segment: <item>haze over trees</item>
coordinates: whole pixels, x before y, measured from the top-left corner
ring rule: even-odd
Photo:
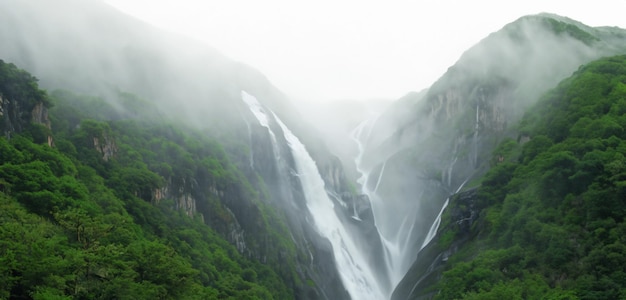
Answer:
[[[461,252],[450,258],[450,269],[445,271],[438,287],[442,291],[435,297],[441,299],[493,299],[504,297],[515,299],[543,298],[548,299],[620,299],[626,296],[624,277],[625,241],[623,237],[626,190],[626,152],[625,117],[626,101],[626,56],[618,56],[599,60],[582,67],[573,75],[548,93],[528,112],[519,125],[520,138],[529,137],[527,142],[508,140],[500,144],[495,165],[486,175],[478,189],[476,208],[481,213],[469,234],[476,236]],[[455,234],[455,225],[449,225],[450,234]]]
[[[182,190],[187,188],[185,181],[210,185],[220,190],[239,189],[250,198],[259,197],[246,180],[227,159],[223,149],[214,141],[181,125],[164,123],[153,115],[150,104],[131,95],[125,95],[126,109],[140,105],[150,113],[127,119],[101,99],[60,91],[49,94],[39,89],[33,77],[11,64],[0,61],[2,84],[0,94],[4,101],[18,101],[22,107],[29,104],[14,99],[22,99],[22,95],[37,95],[38,98],[24,97],[50,107],[51,128],[31,122],[27,113],[21,131],[10,132],[11,139],[1,138],[0,193],[2,224],[0,228],[2,298],[67,299],[190,299],[230,298],[245,299],[294,298],[293,292],[278,272],[293,272],[292,262],[281,260],[285,267],[282,271],[249,259],[206,223],[219,227],[227,224],[230,214],[217,199],[208,199],[211,206],[210,221],[196,211],[176,211],[172,200],[159,197],[156,193],[173,177],[182,181],[169,185]],[[52,137],[55,146],[48,145],[48,136]],[[102,152],[106,145],[111,152]]]
[[[82,7],[84,16],[56,10],[57,24],[46,13],[49,4],[31,6],[19,1],[0,3],[0,52],[0,299],[343,299],[380,294],[393,299],[618,299],[626,297],[626,224],[626,131],[626,31],[618,28],[592,28],[566,18],[548,14],[522,17],[472,47],[428,90],[406,95],[375,118],[361,122],[336,114],[335,124],[352,124],[356,130],[338,129],[327,136],[293,108],[293,103],[259,73],[196,43],[172,36],[116,13],[95,1],[54,0]],[[309,191],[322,191],[318,198]]]

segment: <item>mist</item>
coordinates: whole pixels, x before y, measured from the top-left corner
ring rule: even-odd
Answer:
[[[231,60],[214,49],[187,37],[165,32],[153,26],[126,15],[99,1],[67,0],[48,1],[1,1],[0,9],[0,59],[13,63],[37,77],[41,87],[49,90],[51,95],[58,89],[101,98],[121,110],[121,115],[131,119],[145,114],[125,111],[124,100],[128,92],[157,108],[162,122],[201,132],[217,141],[237,170],[258,192],[257,197],[245,197],[236,185],[217,192],[219,202],[230,215],[228,224],[212,225],[245,256],[259,264],[277,259],[295,261],[298,254],[298,273],[285,272],[283,280],[299,293],[318,295],[314,298],[345,299],[349,297],[342,283],[332,249],[327,236],[317,231],[307,202],[312,195],[305,195],[299,175],[295,171],[293,154],[280,128],[275,128],[277,139],[272,141],[269,129],[259,123],[242,98],[242,92],[249,93],[261,103],[263,109],[280,119],[307,147],[307,154],[313,157],[319,174],[333,196],[332,201],[356,201],[358,196],[350,194],[350,186],[339,160],[330,153],[317,131],[301,117],[293,103],[260,72],[242,63]],[[215,195],[203,195],[191,204],[179,202],[188,200],[173,199],[175,209],[191,207],[203,215],[208,226],[216,222],[208,218],[215,212],[208,211]],[[278,244],[266,234],[288,229],[287,245]],[[175,190],[171,182],[198,182],[193,178],[164,178],[165,190]],[[269,228],[260,227],[257,220],[264,220]],[[191,190],[179,191],[199,195],[192,185]],[[285,268],[282,262],[271,268]],[[295,282],[313,282],[312,286]],[[280,251],[266,252],[278,247]],[[293,262],[286,267],[296,268]],[[210,187],[195,187],[199,190]],[[265,207],[272,207],[269,213]]]
[[[395,102],[387,111],[372,119],[367,134],[361,136],[361,142],[365,145],[360,157],[359,168],[364,180],[363,192],[370,196],[377,225],[382,237],[390,243],[397,256],[395,261],[390,261],[393,286],[402,278],[427,242],[427,235],[448,198],[462,189],[474,178],[479,178],[490,166],[490,154],[497,142],[507,137],[517,139],[515,129],[510,127],[547,91],[587,62],[600,57],[620,53],[626,46],[623,40],[606,39],[602,40],[576,38],[568,34],[555,31],[550,19],[574,23],[595,36],[611,32],[608,28],[595,29],[555,15],[543,14],[522,18],[493,33],[465,52],[447,72],[425,92],[408,96],[402,101]]]
[[[259,70],[231,58],[203,42],[163,30],[125,14],[101,1],[69,0],[32,1],[4,0],[0,2],[0,59],[14,63],[39,78],[41,86],[49,90],[61,89],[99,97],[124,110],[120,94],[131,93],[158,107],[164,122],[181,124],[196,129],[220,142],[239,171],[253,183],[265,202],[276,211],[272,216],[288,225],[290,248],[279,255],[294,255],[298,263],[293,282],[307,282],[307,287],[298,286],[305,298],[322,299],[345,299],[359,297],[390,298],[424,248],[437,233],[438,219],[451,195],[476,186],[475,180],[489,169],[492,149],[504,138],[518,138],[513,126],[542,95],[585,63],[597,58],[622,52],[626,49],[623,29],[590,27],[558,15],[542,14],[523,17],[477,41],[444,71],[425,85],[417,84],[398,94],[363,88],[370,96],[358,99],[362,94],[337,93],[334,97],[348,100],[326,101],[337,90],[322,86],[309,97],[302,96],[316,84],[277,86]],[[263,264],[263,245],[247,246],[245,232],[253,232],[256,225],[250,216],[263,210],[238,194],[234,199],[221,199],[235,221],[228,236],[240,252]],[[403,72],[381,72],[385,80],[393,81]],[[324,69],[311,75],[310,82],[330,71]]]
[[[437,1],[419,2],[399,0],[388,2],[346,0],[340,2],[324,0],[313,3],[296,3],[280,0],[259,2],[243,0],[224,2],[211,2],[187,0],[179,1],[174,5],[166,0],[147,2],[143,0],[107,0],[113,5],[130,14],[167,30],[187,35],[211,45],[236,60],[245,62],[262,72],[292,99],[314,101],[376,99],[397,99],[411,91],[419,91],[431,85],[470,47],[492,32],[523,15],[551,12],[567,16],[593,26],[626,26],[620,12],[626,9],[622,1],[603,1],[603,10],[599,11],[593,3],[575,3],[560,1],[527,1],[523,3],[499,3],[491,1],[476,1],[469,3],[453,1]]]
[[[238,114],[235,103],[225,100],[237,96],[240,90],[245,88],[265,97],[280,111],[282,106],[290,106],[283,94],[273,87],[261,73],[243,64],[231,60],[210,47],[186,37],[165,32],[153,26],[125,15],[100,1],[69,0],[65,1],[8,1],[2,1],[0,34],[5,38],[0,48],[3,58],[29,70],[39,78],[42,86],[51,89],[67,89],[82,93],[94,94],[110,101],[115,101],[117,92],[130,92],[157,104],[171,116],[193,122],[196,126],[213,127],[229,121],[231,114]],[[58,9],[59,5],[68,9]]]

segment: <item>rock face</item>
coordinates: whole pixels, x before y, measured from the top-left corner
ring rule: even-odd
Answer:
[[[6,138],[11,138],[12,133],[20,133],[28,129],[36,142],[46,142],[51,148],[54,144],[50,133],[51,125],[48,116],[48,108],[50,104],[46,93],[38,89],[37,79],[25,71],[18,68],[13,63],[6,63],[0,58],[0,69],[3,74],[2,82],[0,82],[0,129]]]
[[[311,141],[314,134],[302,137],[306,129],[287,98],[256,70],[228,59],[207,46],[163,32],[131,18],[98,1],[66,0],[52,0],[35,4],[30,1],[8,0],[0,3],[0,53],[7,59],[37,75],[44,87],[51,89],[65,88],[74,92],[95,95],[115,103],[119,91],[129,92],[154,104],[171,118],[201,129],[210,129],[225,147],[238,148],[243,140],[250,153],[239,156],[234,150],[229,158],[246,177],[253,187],[249,188],[236,183],[218,187],[208,178],[163,178],[162,186],[137,192],[143,200],[168,204],[189,216],[200,217],[248,257],[280,269],[278,273],[298,289],[298,299],[348,299],[337,272],[329,243],[318,235],[311,225],[303,195],[286,142],[282,139],[277,150],[273,149],[267,131],[252,125],[251,118],[242,116],[240,92],[246,90],[257,96],[309,145],[313,145],[320,166],[326,166],[323,176],[329,190],[338,195],[349,190],[342,170],[326,151]],[[111,161],[119,150],[114,137],[101,123],[80,124],[87,132],[84,144],[94,148],[104,161]],[[2,97],[3,120],[10,132],[17,129],[21,115],[16,115],[9,98]],[[45,112],[38,108],[35,118],[45,123]],[[73,7],[62,11],[57,7]]]
[[[194,184],[191,185],[191,190],[187,190],[186,186],[188,186],[185,179],[181,179],[183,186],[175,186],[171,183],[176,180],[169,178],[164,186],[154,190],[152,194],[151,201],[158,204],[165,199],[170,199],[174,201],[174,209],[184,212],[186,216],[193,217],[198,216],[204,220],[204,214],[198,214],[197,205],[199,199],[204,199],[209,197],[222,198],[224,197],[224,192],[219,190],[214,186],[209,186],[207,189],[209,195],[202,195],[194,196],[194,194],[199,194],[195,191],[198,187]]]
[[[3,94],[0,89],[0,125],[6,138],[10,138],[12,134],[21,132],[27,128],[31,124],[38,124],[43,126],[49,130],[51,125],[48,116],[48,109],[43,101],[35,101],[33,106],[30,110],[25,103],[28,102],[24,99],[11,99]],[[52,137],[47,134],[47,139],[49,146],[53,145]]]
[[[24,116],[29,112],[24,111],[19,102],[14,99],[8,99],[7,97],[3,97],[0,93],[0,116],[2,119],[3,132],[6,137],[10,138],[11,134],[15,132],[21,132],[25,127],[27,125],[24,121],[24,119],[30,119]]]
[[[176,209],[182,211],[188,216],[193,217],[196,212],[196,199],[193,198],[190,194],[186,193],[182,193],[181,195],[177,197],[173,197],[174,200],[176,204]]]
[[[109,161],[115,154],[118,150],[114,139],[108,134],[105,134],[100,137],[94,136],[92,139],[94,148],[101,154],[104,161]]]
[[[473,237],[471,231],[472,226],[479,216],[479,212],[476,208],[477,196],[477,190],[473,189],[452,196],[447,211],[449,223],[444,224],[431,243],[420,251],[414,264],[403,279],[397,286],[391,298],[393,300],[416,299],[431,299],[437,293],[430,288],[438,281],[449,257],[454,254],[469,240]],[[453,239],[444,243],[441,240],[441,236],[448,234],[453,235]]]
[[[318,163],[320,174],[324,180],[327,188],[332,191],[338,192],[349,191],[350,188],[347,185],[347,181],[344,169],[339,159],[335,157],[331,157],[330,159],[322,160]]]
[[[53,89],[64,88],[75,92],[98,96],[114,102],[118,91],[129,92],[153,103],[170,117],[201,129],[210,128],[225,147],[239,147],[242,141],[248,141],[244,147],[250,148],[250,155],[237,156],[236,151],[231,152],[229,158],[247,178],[256,194],[251,195],[248,187],[234,184],[218,187],[207,178],[164,178],[163,187],[142,191],[141,199],[168,204],[190,216],[201,218],[248,257],[280,269],[279,273],[298,290],[298,297],[304,299],[348,299],[337,273],[328,242],[318,236],[309,223],[304,200],[297,176],[293,172],[293,159],[289,157],[286,141],[280,141],[280,161],[278,165],[267,132],[256,126],[246,126],[246,118],[241,119],[240,92],[246,90],[256,95],[298,133],[306,130],[286,97],[256,70],[228,59],[207,46],[169,34],[132,19],[97,1],[67,0],[53,0],[35,5],[26,1],[0,1],[0,34],[2,59],[10,60],[40,77],[43,87]],[[97,133],[82,142],[94,147],[105,161],[112,160],[118,151],[114,136]],[[347,185],[341,182],[342,171],[335,166],[325,178],[330,188],[342,192]],[[72,10],[59,10],[58,7],[72,7]]]
[[[17,103],[13,103],[8,99],[6,99],[0,95],[0,117],[2,117],[3,132],[6,137],[9,138],[11,134],[16,131],[21,131],[21,123],[16,120],[21,120],[20,111],[21,111]]]
[[[40,124],[44,126],[49,129],[51,128],[51,124],[49,119],[48,116],[48,110],[45,106],[43,102],[38,102],[32,110],[31,113],[31,121],[36,124]]]
[[[316,232],[312,218],[309,214],[306,204],[306,195],[304,195],[290,147],[285,139],[281,129],[273,118],[269,122],[270,132],[267,128],[260,125],[258,120],[253,116],[246,107],[243,114],[246,124],[245,138],[248,142],[250,152],[245,164],[239,164],[240,169],[244,170],[252,183],[265,186],[267,193],[266,201],[276,210],[277,214],[285,218],[290,238],[295,244],[298,255],[298,266],[296,270],[302,281],[311,283],[304,286],[298,287],[297,294],[298,299],[350,299],[337,274],[331,243]],[[331,158],[319,161],[318,165],[325,165],[320,170],[328,192],[334,194],[341,194],[347,185],[339,160]],[[247,228],[247,238],[257,234],[246,218],[241,217],[249,213],[239,209],[232,210],[238,217],[243,228]],[[338,201],[335,207],[341,206]]]
[[[43,102],[40,102],[36,104],[31,113],[32,118],[31,119],[31,123],[38,124],[42,125],[49,130],[51,129],[51,125],[50,121],[48,117],[48,110],[46,106],[45,106]],[[46,135],[46,140],[49,147],[54,147],[54,140],[51,134]]]
[[[521,18],[489,36],[467,51],[426,93],[409,95],[395,104],[377,120],[365,145],[362,168],[370,174],[368,183],[369,191],[378,186],[376,194],[382,204],[374,206],[374,214],[382,234],[390,237],[398,232],[410,232],[406,238],[409,245],[402,251],[406,267],[414,263],[426,268],[418,253],[445,200],[468,182],[484,173],[490,166],[491,152],[497,143],[510,134],[508,126],[518,121],[526,110],[544,93],[583,64],[599,57],[613,54],[626,49],[623,30],[612,28],[592,28],[571,20],[557,16],[544,14]]]

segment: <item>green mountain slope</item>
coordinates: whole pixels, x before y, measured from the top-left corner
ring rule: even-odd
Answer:
[[[368,172],[368,189],[375,192],[374,199],[379,199],[380,208],[375,211],[377,225],[388,240],[396,240],[396,244],[406,245],[401,252],[402,260],[395,267],[396,278],[401,278],[394,299],[405,299],[414,287],[427,282],[418,283],[422,273],[408,270],[428,270],[430,264],[441,252],[427,253],[421,250],[429,241],[439,222],[439,214],[451,195],[476,183],[492,165],[492,152],[503,139],[516,137],[515,125],[543,94],[576,71],[579,66],[603,57],[626,53],[625,30],[617,28],[593,28],[563,17],[547,14],[540,14],[520,18],[491,34],[466,51],[452,67],[424,93],[410,95],[394,104],[374,122],[364,143],[360,169]]]
[[[267,129],[260,124],[241,97],[243,90],[256,98],[264,107],[277,115],[303,142],[317,163],[327,185],[339,195],[350,193],[350,187],[339,162],[327,149],[319,137],[298,113],[288,98],[257,70],[228,58],[203,43],[167,32],[133,18],[100,1],[66,0],[0,0],[0,59],[12,62],[37,76],[41,86],[49,90],[66,89],[79,95],[58,91],[51,94],[60,101],[51,122],[55,146],[71,153],[75,144],[99,149],[100,153],[76,151],[79,158],[94,161],[112,158],[111,164],[125,154],[124,163],[142,162],[148,170],[159,175],[161,180],[152,182],[150,177],[145,178],[151,187],[131,195],[157,203],[164,199],[174,200],[172,206],[188,215],[199,215],[222,237],[235,246],[240,254],[252,260],[278,268],[284,282],[297,292],[297,298],[330,299],[345,298],[346,294],[327,243],[309,223],[308,212],[297,175],[291,171],[294,161],[284,138],[278,137],[276,149]],[[133,173],[122,172],[113,174],[97,173],[101,176],[117,176],[117,181],[122,187],[133,183],[127,180]],[[106,164],[89,165],[99,172],[108,172]],[[78,129],[89,130],[81,137],[76,135]],[[98,121],[82,124],[83,118]]]
[[[121,107],[113,107],[102,99],[60,91],[50,94],[38,89],[35,78],[13,65],[0,61],[0,119],[5,137],[0,139],[0,299],[286,299],[295,298],[296,287],[305,285],[295,273],[296,250],[286,231],[282,219],[261,203],[263,191],[257,191],[233,165],[220,145],[202,132],[163,119],[155,107],[129,94],[119,94]],[[238,224],[223,201],[232,201],[249,210],[248,216],[257,228],[246,240],[249,249],[263,248],[264,252],[246,253],[229,243],[229,235]]]
[[[445,270],[439,282],[422,287],[422,291],[414,291],[412,298],[427,294],[434,295],[436,299],[622,299],[626,297],[626,157],[626,55],[597,60],[581,68],[548,93],[526,114],[517,128],[520,134],[518,140],[506,140],[498,146],[491,160],[493,167],[484,177],[479,189],[457,196],[446,213],[438,240],[432,247],[438,251],[451,251],[457,253],[445,258]]]

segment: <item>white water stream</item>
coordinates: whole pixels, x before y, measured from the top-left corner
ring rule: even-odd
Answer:
[[[334,204],[326,192],[324,182],[318,171],[317,165],[301,142],[277,116],[263,108],[263,107],[254,96],[242,91],[242,98],[262,126],[268,129],[273,138],[272,143],[276,143],[275,136],[269,125],[270,113],[281,128],[291,150],[295,163],[296,173],[300,180],[306,200],[308,210],[313,218],[315,228],[319,234],[325,237],[331,242],[338,271],[344,286],[354,300],[364,300],[371,299],[375,300],[384,299],[388,296],[388,292],[381,289],[381,284],[377,281],[373,269],[367,262],[364,255],[358,247],[335,212]]]
[[[355,161],[356,169],[361,176],[357,181],[361,186],[361,192],[369,197],[371,204],[375,222],[380,238],[383,244],[385,254],[384,261],[389,281],[385,284],[391,288],[385,291],[385,297],[389,298],[395,287],[403,278],[415,259],[416,251],[414,242],[421,246],[420,250],[430,243],[437,233],[441,220],[441,216],[448,204],[449,198],[444,202],[438,214],[423,237],[414,237],[415,226],[420,209],[419,205],[423,192],[417,192],[412,198],[403,200],[401,204],[389,202],[390,199],[382,199],[378,192],[382,182],[387,162],[381,162],[379,167],[365,167],[363,161],[365,146],[378,117],[374,117],[363,122],[352,131],[352,138],[357,145],[358,151]],[[454,159],[444,174],[443,181],[450,185],[453,169],[456,159]],[[464,183],[457,188],[456,193],[463,187]],[[371,180],[369,176],[377,176]]]
[[[278,155],[277,138],[270,125],[273,120],[281,129],[287,142],[294,160],[295,168],[292,172],[300,179],[308,210],[313,219],[314,226],[318,233],[331,242],[337,269],[343,284],[353,300],[388,299],[415,259],[411,254],[416,250],[411,238],[414,234],[417,210],[403,204],[398,212],[398,207],[392,207],[377,195],[385,172],[386,162],[382,162],[371,188],[368,184],[372,169],[367,169],[362,166],[365,145],[377,120],[377,117],[364,121],[352,131],[352,138],[359,149],[355,162],[357,170],[361,176],[357,181],[362,187],[361,192],[369,197],[374,219],[384,252],[384,264],[386,268],[387,280],[368,263],[365,253],[368,249],[358,248],[357,243],[337,214],[333,202],[326,191],[324,182],[314,161],[309,154],[306,148],[284,123],[272,112],[264,107],[254,96],[242,91],[242,98],[261,125],[269,131],[274,152]],[[446,199],[421,243],[420,250],[430,243],[435,236],[441,221],[441,216],[450,199]],[[441,179],[451,185],[452,169],[456,160],[453,160]],[[419,203],[422,195],[418,193],[409,203]],[[360,220],[354,205],[351,218]],[[456,189],[457,193],[465,185],[465,181]]]
[[[356,180],[361,186],[361,192],[369,197],[378,233],[383,245],[384,255],[384,262],[388,276],[388,280],[385,284],[389,289],[384,291],[385,299],[388,299],[393,291],[393,289],[402,278],[410,266],[405,262],[403,253],[408,245],[408,239],[413,229],[414,220],[408,217],[404,218],[398,227],[388,231],[383,231],[380,225],[385,221],[381,221],[388,217],[384,212],[385,202],[378,196],[377,192],[382,180],[386,165],[384,162],[376,179],[376,183],[373,190],[370,190],[368,183],[371,171],[363,168],[362,163],[363,155],[365,151],[365,143],[369,137],[378,118],[377,116],[360,123],[352,132],[352,138],[356,144],[358,149],[358,153],[355,159],[355,163],[357,171],[361,176]]]

